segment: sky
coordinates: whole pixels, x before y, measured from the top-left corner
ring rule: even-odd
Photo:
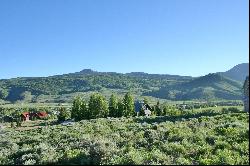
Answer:
[[[210,73],[226,71],[239,63],[249,63],[249,0],[244,0],[0,0],[0,79],[19,77],[24,77],[46,76],[76,72],[86,69],[91,69],[102,72],[117,72],[121,73],[138,72],[143,72],[159,74],[170,74],[188,76],[201,76]]]

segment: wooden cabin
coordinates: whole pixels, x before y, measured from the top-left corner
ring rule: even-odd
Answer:
[[[30,116],[29,112],[23,112],[21,115],[22,120],[25,121],[29,121]]]
[[[29,121],[31,119],[37,118],[40,119],[45,118],[49,115],[45,112],[43,112],[33,113],[25,112],[21,114],[21,117],[23,121]]]
[[[38,112],[37,114],[38,118],[43,119],[41,118],[45,118],[49,115],[45,112]]]

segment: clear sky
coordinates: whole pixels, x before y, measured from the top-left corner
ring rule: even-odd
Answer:
[[[10,78],[24,76],[44,76],[75,72],[88,68],[98,71],[127,73],[128,72],[141,72],[198,76],[221,71],[225,71],[240,63],[249,62],[249,4],[248,0],[0,0],[0,78]]]

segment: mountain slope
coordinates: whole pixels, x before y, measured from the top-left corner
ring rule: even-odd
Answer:
[[[104,91],[109,94],[115,91],[119,94],[125,91],[129,91],[138,96],[144,95],[166,99],[175,100],[209,99],[241,99],[242,93],[242,88],[243,84],[241,82],[233,80],[220,74],[211,74],[201,77],[195,78],[187,76],[183,76],[162,74],[151,74],[140,72],[134,72],[125,74],[112,72],[99,72],[89,69],[85,69],[79,72],[47,77],[26,77],[0,80],[0,99],[2,99],[14,102],[20,100],[24,100],[30,102],[40,102],[42,97],[47,102],[65,102],[67,98],[74,96],[77,92],[90,92],[97,91],[101,92]],[[67,96],[66,97],[61,98],[61,96]]]
[[[242,83],[234,80],[232,80],[219,74],[208,74],[208,75],[191,80],[191,81],[178,84],[170,86],[163,87],[156,91],[148,92],[144,94],[160,98],[162,98],[174,100],[182,100],[203,99],[227,99],[231,100],[236,99],[241,99],[242,97]]]
[[[239,82],[244,82],[244,81],[249,74],[249,63],[241,63],[243,64],[239,64],[235,66],[229,70],[225,72],[220,72],[218,73],[224,76],[228,77],[234,80],[241,81]]]
[[[82,92],[99,91],[104,88],[109,90],[116,89],[129,90],[139,92],[150,91],[154,89],[159,89],[163,85],[169,85],[174,84],[178,82],[184,82],[189,80],[193,77],[187,77],[167,75],[157,75],[149,74],[145,77],[137,76],[130,76],[129,74],[125,74],[110,72],[101,72],[93,71],[89,69],[86,69],[79,72],[66,74],[47,77],[26,77],[0,80],[0,87],[6,91],[7,89],[8,93],[6,100],[13,101],[22,100],[24,97],[23,92],[30,92],[28,94],[36,96],[43,95],[58,95],[69,94],[77,92]]]

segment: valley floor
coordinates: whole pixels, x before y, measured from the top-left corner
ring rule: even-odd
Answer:
[[[207,112],[200,110],[186,115],[153,117],[115,118],[84,120],[80,121],[68,126],[63,126],[52,121],[32,121],[23,123],[21,128],[17,129],[6,127],[0,130],[0,164],[64,164],[168,164],[219,164],[240,164],[249,165],[249,114],[244,112],[223,112],[214,110]]]

